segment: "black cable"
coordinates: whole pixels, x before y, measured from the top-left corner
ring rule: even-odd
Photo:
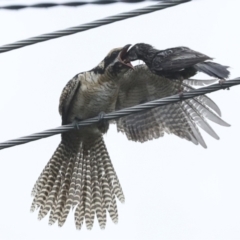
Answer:
[[[180,94],[167,97],[149,102],[139,105],[106,114],[103,118],[105,120],[111,120],[115,119],[135,113],[137,113],[149,109],[174,103],[184,100],[202,95],[222,89],[227,89],[230,87],[240,84],[240,77],[235,79],[223,82],[222,84],[215,84],[205,87],[193,90],[188,92],[184,92],[180,97]],[[43,138],[46,138],[51,136],[69,131],[75,128],[76,126],[72,124],[68,124],[52,129],[37,133],[31,135],[8,141],[0,143],[0,150],[6,148],[12,147],[18,145],[23,144]],[[81,121],[78,123],[78,127],[88,126],[99,121],[99,117],[95,117],[93,118]]]
[[[118,14],[113,16],[108,17],[88,23],[73,27],[67,29],[61,30],[54,32],[45,34],[27,39],[23,40],[10,44],[4,45],[0,47],[0,53],[1,53],[5,52],[24,47],[30,45],[45,41],[73,34],[84,31],[104,25],[123,20],[129,18],[134,17],[160,10],[180,4],[191,1],[193,0],[162,0],[162,1],[155,5],[150,6],[135,10]]]
[[[0,6],[0,9],[13,10],[19,10],[27,8],[47,8],[61,6],[74,7],[81,6],[89,4],[96,5],[103,5],[117,3],[121,2],[124,3],[138,3],[146,1],[160,1],[158,0],[97,0],[95,1],[90,1],[92,2],[86,1],[76,1],[61,3],[50,3],[52,2],[46,3],[28,4],[17,4],[2,6]]]

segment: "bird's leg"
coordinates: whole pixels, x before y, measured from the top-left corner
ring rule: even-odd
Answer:
[[[105,112],[100,112],[98,115],[98,128],[99,128],[101,132],[106,133],[109,127],[109,125],[108,121],[104,119],[105,114],[106,116]]]
[[[183,92],[180,92],[179,95],[179,97],[182,101],[183,97]]]
[[[78,123],[78,122],[82,120],[80,119],[76,117],[75,116],[73,123],[75,129],[79,130],[80,129]]]
[[[184,87],[180,86],[178,92],[179,98],[182,99],[183,97],[183,88]]]
[[[224,87],[222,86],[224,82],[225,84],[226,80],[225,79],[221,79],[220,78],[219,83],[225,91],[225,89],[229,90],[229,87]]]
[[[220,86],[221,85],[227,80],[223,79],[220,79],[219,82]]]
[[[184,79],[185,78],[181,77],[177,80],[179,81],[178,92],[178,94],[181,101],[183,97],[183,91],[184,89],[182,85]]]

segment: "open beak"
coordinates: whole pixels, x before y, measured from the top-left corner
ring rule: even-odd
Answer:
[[[132,44],[127,44],[127,45],[123,47],[123,48],[120,52],[118,56],[118,60],[123,64],[127,66],[132,69],[134,69],[134,68],[129,60],[127,60],[127,52],[129,48],[131,45]]]

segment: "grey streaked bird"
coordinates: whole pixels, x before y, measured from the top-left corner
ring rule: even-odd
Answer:
[[[104,228],[106,223],[106,209],[114,222],[118,222],[118,216],[115,196],[122,202],[124,202],[124,196],[118,179],[111,162],[103,138],[103,134],[108,130],[108,123],[105,122],[62,134],[62,139],[60,143],[52,157],[38,179],[32,191],[34,198],[31,209],[33,212],[37,207],[41,207],[38,215],[40,220],[50,211],[49,225],[58,220],[59,227],[63,225],[71,208],[75,208],[75,223],[77,228],[80,229],[85,219],[88,230],[92,228],[95,215],[96,214],[101,228]],[[122,60],[130,44],[124,47],[112,50],[98,66],[89,71],[77,74],[73,79],[69,81],[63,90],[60,98],[59,111],[62,117],[62,124],[66,124],[96,116],[101,112],[107,113],[114,110],[118,94],[120,77],[129,69],[133,66],[129,63],[124,63]]]
[[[39,220],[50,212],[49,224],[53,224],[57,220],[60,227],[64,224],[70,209],[74,209],[75,222],[77,229],[80,229],[85,219],[87,229],[91,229],[96,215],[101,228],[105,228],[107,211],[115,224],[118,220],[118,215],[116,201],[116,196],[121,202],[125,202],[122,189],[103,140],[103,135],[108,129],[108,123],[100,119],[99,123],[91,126],[73,130],[62,134],[62,139],[58,147],[39,177],[32,191],[34,197],[31,210],[39,209]],[[63,90],[60,98],[59,111],[62,117],[62,125],[89,118],[116,110],[125,108],[178,93],[181,87],[186,91],[192,90],[194,86],[198,86],[212,83],[217,80],[202,80],[190,79],[185,76],[174,72],[181,72],[182,68],[173,71],[169,70],[167,75],[152,71],[152,65],[144,59],[146,64],[137,65],[133,68],[130,62],[130,58],[134,48],[127,51],[130,46],[129,44],[122,48],[114,49],[103,59],[98,66],[89,71],[78,74],[71,80],[67,84]],[[223,126],[229,126],[229,124],[222,120],[219,107],[207,96],[201,96],[195,98],[137,113],[116,120],[117,129],[125,134],[129,140],[143,142],[164,136],[164,133],[174,134],[179,137],[200,145],[206,148],[206,144],[199,131],[198,126],[216,139],[220,139],[206,120],[208,119]],[[183,63],[179,62],[179,66],[186,66],[184,57]],[[187,65],[188,69],[193,65]],[[193,62],[194,66],[199,63]]]

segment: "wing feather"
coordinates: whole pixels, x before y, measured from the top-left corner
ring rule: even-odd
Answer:
[[[186,79],[182,81],[184,82],[184,83],[188,85],[195,86],[203,86],[212,84],[220,80],[218,79],[211,79],[207,80],[191,79]]]
[[[222,115],[218,106],[209,98],[205,96],[201,96],[193,99],[159,107],[148,110],[135,114],[130,115],[116,120],[118,131],[124,132],[129,140],[143,142],[164,136],[164,133],[173,134],[196,144],[200,143],[205,149],[207,146],[197,126],[201,127],[205,131],[210,135],[216,139],[220,139],[218,136],[205,119],[206,118],[215,122],[223,126],[230,126],[212,111],[213,109],[218,115]],[[182,81],[169,79],[165,77],[152,73],[145,64],[141,65],[137,65],[134,70],[128,71],[120,81],[120,88],[117,102],[116,109],[121,109],[172,95],[177,94],[182,85]],[[187,84],[197,85],[201,85],[200,80],[187,80],[183,86],[185,92],[194,89]],[[204,80],[202,84],[209,84],[216,80]]]
[[[68,112],[71,105],[71,103],[76,93],[80,86],[80,80],[81,74],[78,74],[72,79],[68,82],[64,88],[60,97],[59,110],[59,112],[62,117],[62,124],[66,124]]]
[[[214,138],[218,140],[219,138],[219,137],[211,127],[205,120],[201,115],[197,108],[199,106],[196,101],[186,100],[185,103],[186,104],[190,107],[189,108],[192,112],[193,121],[200,127],[210,135]]]
[[[202,96],[201,96],[193,98],[194,100],[198,100],[199,101],[205,105],[209,107],[213,110],[220,116],[221,116],[221,111],[217,104],[211,99],[208,97],[204,95]],[[194,88],[184,83],[183,82],[183,86],[185,91],[194,90]],[[198,81],[200,81],[199,79]]]
[[[149,67],[153,70],[158,71],[178,71],[185,68],[190,67],[191,67],[195,64],[197,64],[213,58],[211,58],[199,52],[193,50],[186,47],[181,47],[171,48],[163,50],[158,50],[154,48],[150,47],[147,58],[151,58],[152,56],[152,60],[148,59],[148,63],[152,65]]]

